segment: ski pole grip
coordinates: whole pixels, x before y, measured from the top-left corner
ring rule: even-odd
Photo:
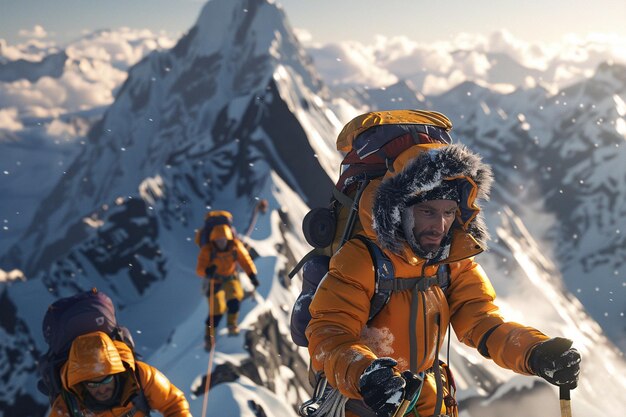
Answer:
[[[402,417],[406,413],[408,408],[411,404],[415,396],[421,388],[422,380],[418,376],[409,371],[402,372],[402,377],[405,379],[406,383],[403,399],[400,405],[392,417]]]
[[[559,386],[559,400],[561,413],[561,417],[572,417],[571,404],[570,389],[564,386]]]

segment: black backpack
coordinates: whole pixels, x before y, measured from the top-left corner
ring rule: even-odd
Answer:
[[[231,213],[223,210],[214,210],[209,212],[205,215],[205,219],[202,228],[197,230],[195,236],[195,242],[200,248],[210,242],[210,234],[214,227],[220,225],[226,225],[230,227],[234,237],[237,236],[233,223],[233,218]]]
[[[73,296],[60,299],[50,305],[44,317],[42,327],[44,338],[49,347],[48,351],[39,359],[37,368],[39,376],[37,387],[43,394],[47,395],[51,406],[58,396],[62,395],[65,400],[71,415],[76,416],[78,412],[75,399],[70,393],[63,389],[60,374],[61,367],[67,360],[71,344],[76,337],[92,332],[99,331],[106,333],[114,340],[122,341],[130,347],[134,355],[134,343],[130,331],[125,327],[118,325],[116,318],[114,305],[107,295],[94,288],[88,291],[79,293]],[[150,410],[140,384],[140,394],[134,404],[148,415]]]

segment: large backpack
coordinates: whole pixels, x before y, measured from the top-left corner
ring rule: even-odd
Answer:
[[[116,318],[114,305],[107,295],[94,288],[69,297],[59,299],[49,306],[43,320],[42,327],[44,338],[49,347],[48,351],[40,359],[38,365],[38,372],[39,376],[38,389],[44,394],[48,396],[51,406],[58,396],[62,395],[66,402],[71,415],[75,415],[76,407],[75,400],[72,395],[63,388],[60,376],[61,367],[67,360],[71,344],[76,337],[89,333],[100,331],[106,333],[114,340],[122,341],[128,345],[134,353],[134,343],[130,331],[125,327],[118,325]],[[148,416],[150,411],[142,389],[140,389],[139,397],[132,402]]]
[[[200,248],[210,242],[210,234],[214,227],[218,225],[228,225],[231,229],[233,233],[233,236],[236,236],[235,230],[233,226],[233,217],[230,212],[222,210],[214,210],[206,213],[204,223],[201,229],[197,229],[195,236],[195,242]]]
[[[328,207],[312,209],[304,218],[302,228],[306,240],[314,249],[303,257],[289,274],[291,278],[302,268],[302,290],[293,307],[290,326],[292,340],[299,346],[309,346],[304,332],[310,320],[309,307],[318,285],[328,271],[330,258],[344,243],[352,238],[357,238],[365,244],[370,254],[375,271],[376,291],[371,301],[369,320],[382,310],[393,292],[394,271],[391,262],[376,243],[357,233],[364,230],[357,217],[361,193],[372,179],[380,178],[393,166],[393,162],[398,155],[415,145],[433,143],[450,144],[452,140],[449,134],[452,124],[446,116],[438,112],[415,110],[391,110],[366,113],[355,118],[344,127],[337,139],[337,149],[346,153],[341,165],[340,176],[332,191],[332,198]],[[441,264],[436,277],[421,281],[420,286],[439,285],[444,291],[449,283],[449,267]]]

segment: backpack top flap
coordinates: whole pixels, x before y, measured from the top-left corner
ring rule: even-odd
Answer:
[[[73,296],[61,299],[53,303],[45,314],[42,327],[45,340],[48,344],[52,353],[58,355],[66,353],[69,349],[73,340],[80,335],[96,331],[101,331],[107,334],[111,334],[115,331],[117,324],[113,303],[109,297],[93,288],[92,290],[77,294]]]
[[[233,222],[233,218],[231,213],[227,211],[219,210],[215,210],[207,213],[205,216],[203,227],[196,232],[195,241],[198,246],[202,246],[209,243],[210,238],[210,234],[213,228],[218,225],[228,225],[234,233]]]
[[[380,177],[390,168],[395,158],[407,149],[415,145],[436,143],[445,144],[452,144],[452,139],[449,133],[452,126],[450,121],[441,113],[417,110],[392,110],[394,111],[372,112],[358,116],[347,124],[337,138],[337,148],[347,153],[341,164],[340,177],[335,186],[338,191],[347,194],[353,189],[357,178],[361,178],[365,175],[370,178]]]
[[[442,129],[447,133],[452,127],[452,123],[446,116],[438,112],[421,110],[391,110],[389,111],[378,111],[370,112],[357,116],[344,126],[337,139],[337,149],[344,152],[348,152],[353,149],[357,148],[355,139],[364,132],[372,127],[386,125],[408,125],[417,124],[434,126]]]

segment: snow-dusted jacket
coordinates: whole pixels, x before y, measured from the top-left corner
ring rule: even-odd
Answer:
[[[205,277],[205,270],[212,265],[216,266],[215,274],[222,276],[232,276],[235,272],[237,263],[240,265],[248,276],[257,273],[255,265],[248,251],[240,240],[234,237],[229,226],[225,225],[218,225],[213,228],[210,235],[210,243],[202,246],[198,257],[196,271],[200,277]],[[226,249],[222,251],[217,248],[213,242],[220,238],[226,238],[228,242]]]
[[[96,417],[113,417],[126,416],[134,407],[132,400],[139,392],[139,381],[144,392],[147,401],[151,408],[158,411],[165,417],[191,417],[188,403],[183,393],[155,368],[145,363],[135,360],[132,352],[128,346],[122,342],[112,340],[109,336],[102,332],[94,332],[76,338],[72,344],[67,361],[61,369],[61,378],[64,389],[72,394],[77,398],[79,407],[84,415]],[[120,404],[104,411],[87,410],[85,404],[85,397],[88,393],[81,383],[85,381],[101,379],[109,374],[118,374],[122,375],[118,381],[123,384],[120,396]],[[59,395],[52,406],[49,417],[65,417],[69,416],[66,404],[63,398]],[[138,410],[133,417],[142,417],[146,415]]]
[[[418,294],[416,305],[412,306],[412,290],[393,292],[388,303],[368,324],[370,300],[374,294],[374,271],[371,257],[365,245],[358,239],[349,240],[331,259],[328,273],[319,286],[310,306],[311,320],[306,332],[313,369],[324,372],[331,385],[350,398],[360,399],[359,377],[376,357],[393,357],[398,363],[397,370],[401,372],[414,366],[413,371],[425,371],[433,366],[438,349],[442,346],[449,322],[460,341],[479,350],[483,356],[489,357],[501,366],[523,374],[531,374],[527,359],[532,348],[548,337],[535,329],[504,321],[494,303],[495,292],[483,269],[473,260],[486,246],[487,234],[477,200],[487,198],[492,179],[490,168],[463,145],[424,144],[413,146],[397,157],[392,167],[382,179],[373,180],[364,191],[360,202],[359,219],[364,229],[362,234],[378,244],[392,263],[398,279],[435,276],[439,263],[430,264],[415,255],[406,238],[402,224],[403,213],[416,195],[434,188],[444,180],[455,180],[462,195],[455,222],[451,228],[452,238],[448,256],[440,262],[450,264],[450,284],[445,293],[436,285]],[[425,388],[418,403],[418,410],[422,416],[434,407],[436,393]],[[417,308],[416,322],[410,325],[411,308]]]

